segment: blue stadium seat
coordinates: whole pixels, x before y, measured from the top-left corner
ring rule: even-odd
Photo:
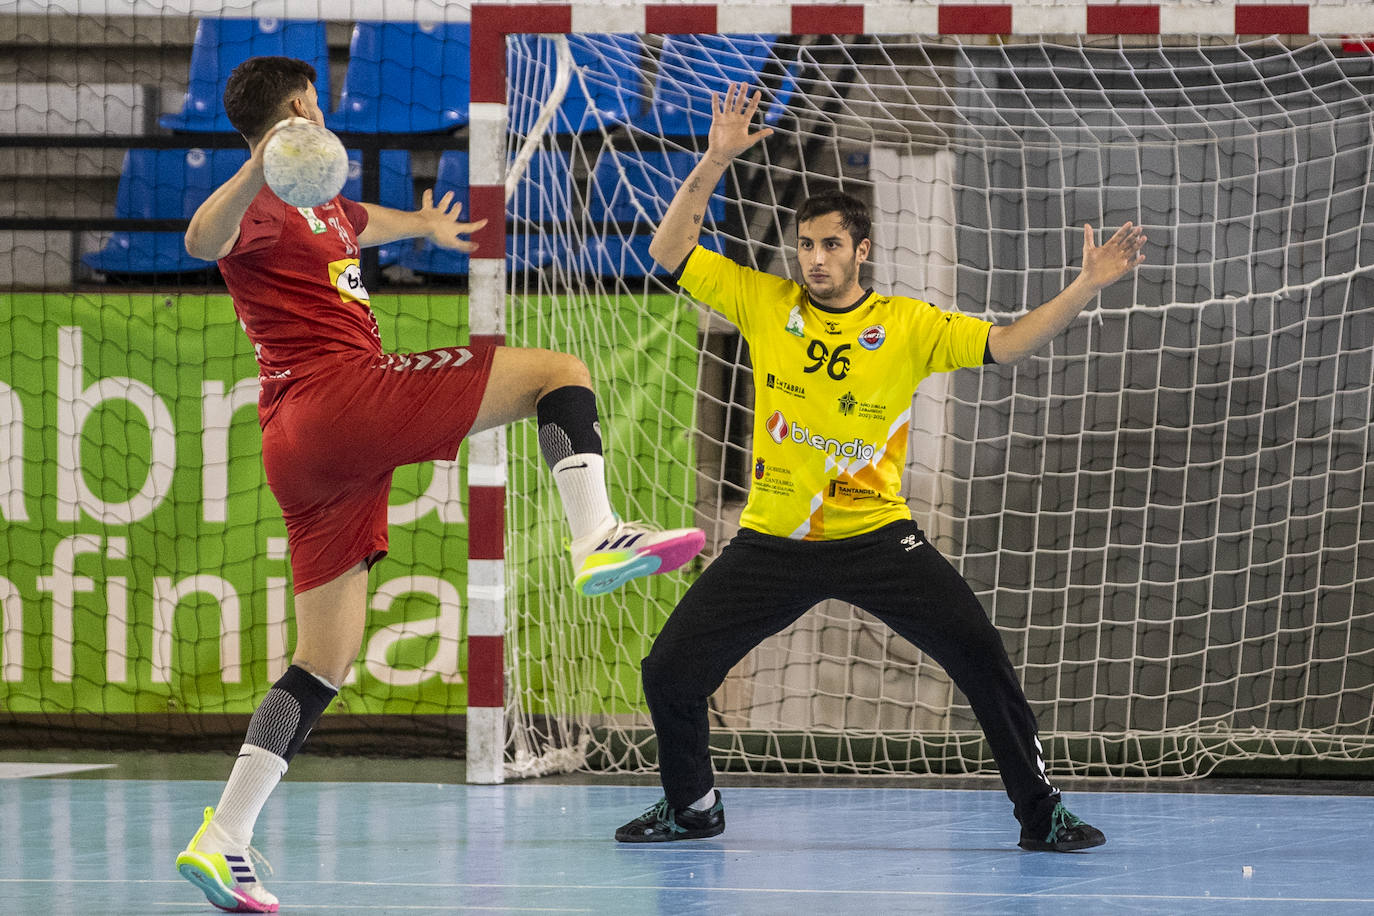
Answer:
[[[245,149],[131,150],[126,154],[116,196],[116,217],[156,219],[190,217],[211,192],[230,178],[247,160],[249,152]],[[84,255],[82,259],[91,269],[110,274],[171,274],[209,269],[213,263],[191,257],[186,251],[183,232],[114,232],[102,251]]]
[[[508,271],[518,272],[546,266],[566,254],[565,246],[556,236],[533,230],[508,235],[506,264]],[[401,263],[418,273],[428,275],[462,276],[468,273],[469,259],[466,253],[441,248],[424,241],[413,251],[402,255]],[[449,191],[454,192],[457,200],[462,203],[465,218],[480,218],[482,214],[473,214],[468,211],[469,193],[468,152],[452,150],[441,155],[434,185],[434,196],[436,203]],[[527,181],[559,181],[565,195],[570,182],[566,154],[541,151],[531,161],[527,175]],[[546,215],[545,204],[552,197],[545,190],[537,190],[527,194],[530,204],[527,219],[566,219],[569,212],[565,196],[563,209],[553,216]]]
[[[589,215],[593,221],[608,220],[619,223],[641,222],[651,228],[657,226],[676,192],[700,159],[697,154],[679,151],[662,152],[608,151],[602,153],[593,169],[588,204]],[[726,204],[723,177],[709,201],[707,215],[711,220],[719,221],[725,218]]]
[[[537,150],[529,162],[512,198],[508,202],[507,210],[510,217],[535,222],[564,222],[574,217],[573,206],[573,190],[569,154],[560,150]]]
[[[237,65],[250,57],[273,55],[300,58],[316,69],[316,88],[325,108],[330,97],[330,80],[325,25],[322,21],[266,18],[254,19],[206,18],[199,22],[192,49],[188,87],[180,113],[161,116],[160,123],[168,129],[189,132],[229,132],[234,130],[223,110],[223,92],[229,76]]]
[[[437,203],[446,192],[453,191],[458,201],[462,203],[466,212],[469,193],[469,155],[466,151],[456,150],[448,150],[441,155],[436,174],[434,189],[434,197]]]
[[[655,263],[648,250],[652,238],[652,234],[639,234],[626,237],[612,234],[605,236],[592,236],[586,241],[580,254],[581,267],[589,274],[611,277],[642,277],[650,275],[667,276],[669,272]],[[703,233],[700,239],[700,246],[719,253],[722,249],[721,239],[714,234]]]
[[[379,191],[375,203],[398,210],[411,211],[415,209],[414,185],[409,150],[382,150],[379,154]],[[367,200],[362,194],[362,160],[360,151],[348,150],[350,160],[348,177],[341,192],[342,196],[357,201]],[[384,266],[398,262],[411,245],[409,239],[378,246],[378,264]]]
[[[400,22],[357,22],[350,42],[350,54],[338,110],[326,116],[327,125],[334,131],[391,134],[425,133],[451,130],[467,124],[470,93],[469,76],[470,26],[466,23],[419,24]]]
[[[774,35],[672,35],[665,37],[650,108],[635,120],[635,124],[648,132],[669,136],[706,136],[711,122],[710,99],[712,93],[724,94],[731,82],[743,82],[756,88],[766,82],[760,78],[771,58]],[[796,87],[795,75],[788,71],[777,90],[765,87],[762,104],[765,124],[773,125],[781,118]]]
[[[573,60],[578,70],[571,80],[550,130],[558,134],[574,134],[627,124],[639,115],[643,96],[643,55],[639,39],[633,35],[580,34],[567,36]],[[538,117],[543,101],[555,87],[557,50],[552,39],[529,35],[510,36],[511,48],[508,59],[508,83],[519,88],[508,113],[512,130],[523,133],[529,130]],[[521,65],[533,68],[533,72],[521,72]],[[516,57],[517,43],[521,53]]]
[[[468,273],[468,257],[466,253],[437,247],[432,242],[424,241],[402,255],[401,264],[420,274],[462,276]],[[466,151],[448,150],[441,155],[437,169],[433,190],[434,201],[437,205],[446,193],[453,191],[457,201],[462,204],[462,213],[470,217],[468,210],[469,194],[468,167],[469,157]]]
[[[543,234],[529,235],[508,235],[505,262],[507,273],[520,273],[541,268],[566,257],[566,244],[562,238]],[[432,245],[425,245],[415,255],[404,258],[402,263],[423,276],[466,276],[469,272],[469,257],[466,253],[438,248]]]
[[[508,235],[505,261],[507,273],[519,273],[544,267],[566,256],[566,244],[561,238],[537,233],[536,235]],[[437,248],[431,244],[422,247],[416,255],[404,258],[402,263],[421,275],[432,276],[466,276],[469,272],[469,257],[467,253]]]
[[[567,256],[567,244],[557,236],[534,233],[534,235],[506,235],[506,273],[533,272]],[[467,276],[469,261],[466,251],[452,251],[424,243],[414,254],[405,254],[400,263],[423,276]]]
[[[567,261],[567,249],[566,242],[562,237],[536,232],[537,233],[508,236],[506,259],[507,272],[516,273],[543,268],[557,261]]]

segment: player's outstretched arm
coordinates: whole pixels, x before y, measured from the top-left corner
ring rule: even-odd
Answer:
[[[999,364],[1014,363],[1037,351],[1063,330],[1069,323],[1101,290],[1115,282],[1144,262],[1143,247],[1147,240],[1142,228],[1128,222],[1100,247],[1095,244],[1091,225],[1084,225],[1083,269],[1070,285],[1057,296],[1008,325],[992,327],[988,344],[993,359]]]
[[[752,129],[752,120],[757,110],[761,94],[757,90],[750,94],[745,83],[731,83],[723,97],[712,92],[712,118],[706,154],[684,181],[671,202],[651,241],[649,253],[660,266],[675,271],[686,259],[698,242],[703,219],[713,190],[733,159],[756,143],[772,134],[772,128]]]
[[[453,192],[447,192],[436,206],[431,188],[423,192],[421,208],[414,211],[403,211],[368,203],[361,204],[368,213],[368,224],[358,236],[359,244],[365,247],[379,245],[403,239],[426,238],[443,248],[466,252],[475,251],[476,244],[460,237],[478,230],[486,224],[485,219],[474,222],[460,221],[461,203],[457,203]]]

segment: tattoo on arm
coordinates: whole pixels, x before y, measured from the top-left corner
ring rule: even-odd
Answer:
[[[700,188],[700,178],[693,178],[688,186],[689,193],[696,193]]]
[[[692,220],[693,218],[693,223],[699,225],[701,222],[702,217],[701,214],[694,214]]]

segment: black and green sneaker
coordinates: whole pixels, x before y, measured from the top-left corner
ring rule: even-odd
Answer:
[[[719,835],[725,828],[724,808],[720,793],[715,791],[715,804],[707,811],[681,810],[672,809],[665,797],[639,817],[617,829],[615,839],[620,842],[635,843],[660,842],[705,838]]]
[[[1070,852],[1100,846],[1106,843],[1105,835],[1099,830],[1086,823],[1074,815],[1061,803],[1055,803],[1047,830],[1035,831],[1023,826],[1019,842],[1020,848],[1030,851]]]

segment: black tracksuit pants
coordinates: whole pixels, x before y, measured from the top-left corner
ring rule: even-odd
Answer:
[[[1047,823],[1059,795],[1045,774],[1034,718],[999,635],[968,584],[911,521],[895,522],[868,534],[831,541],[796,541],[742,528],[678,603],[642,664],[643,683],[658,742],[660,776],[669,804],[680,810],[703,796],[715,785],[709,747],[708,701],[736,663],[770,635],[779,632],[820,601],[835,598],[865,609],[939,663],[967,698],[985,734],[1019,822],[1036,828]]]

